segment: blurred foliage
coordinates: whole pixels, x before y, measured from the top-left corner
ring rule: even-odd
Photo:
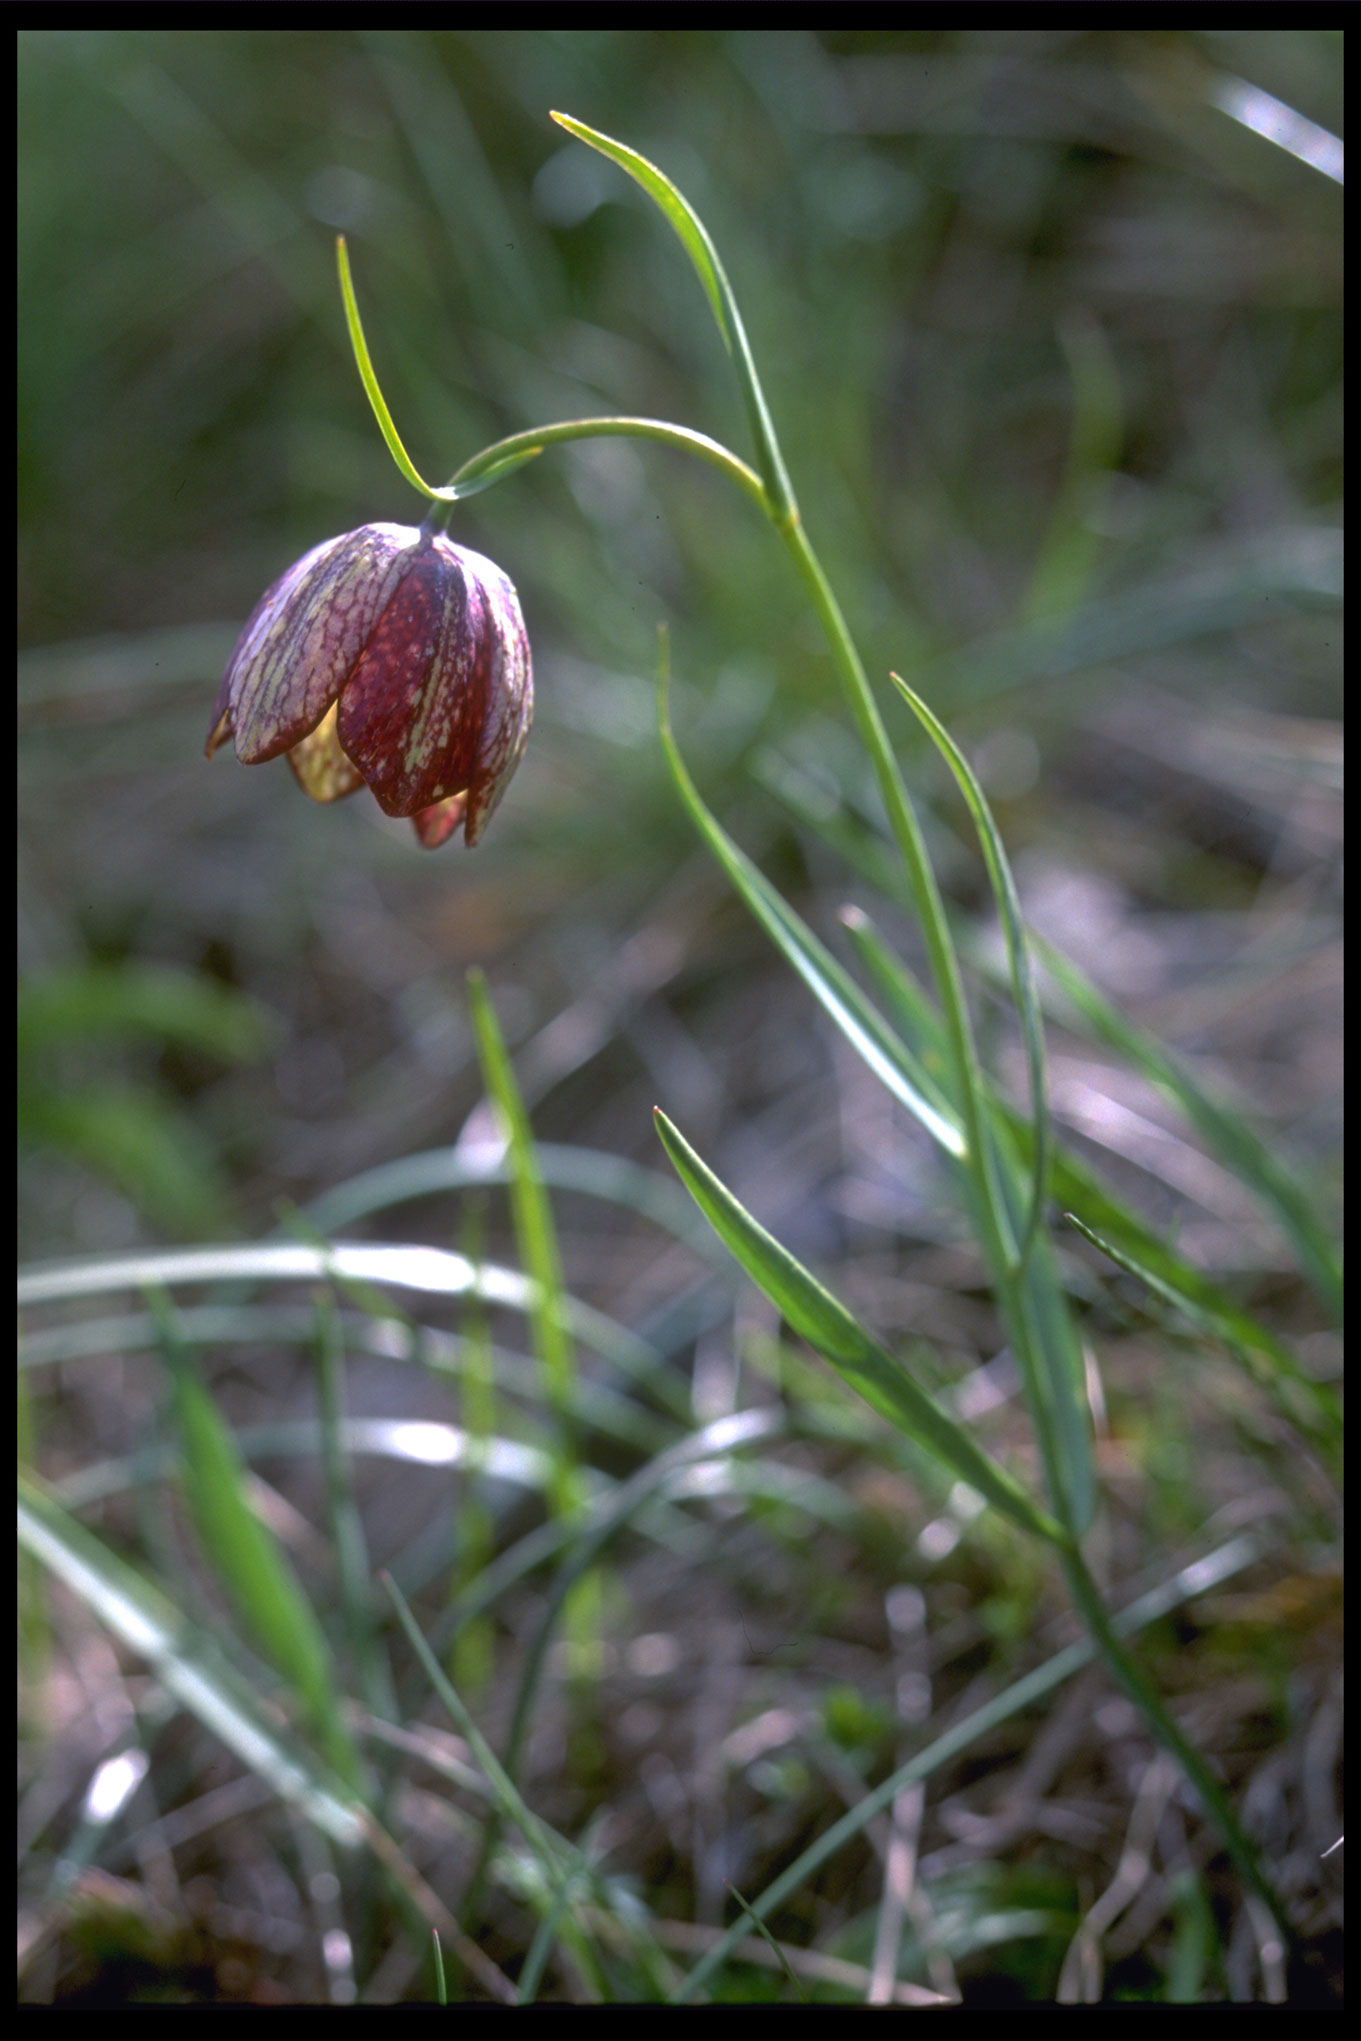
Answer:
[[[1150,684],[1192,702],[1326,715],[1335,710],[1340,276],[1337,188],[1229,120],[1210,98],[1216,79],[1239,74],[1334,127],[1341,93],[1336,36],[1327,30],[543,31],[121,29],[102,26],[21,33],[19,272],[23,966],[137,955],[243,986],[286,1014],[293,1067],[273,1074],[305,1122],[346,1094],[349,1136],[313,1134],[303,1158],[240,1090],[216,1100],[266,1172],[255,1201],[404,1147],[384,1053],[402,1048],[471,1103],[471,1042],[446,988],[450,966],[502,956],[515,975],[521,1035],[592,992],[621,930],[667,928],[686,958],[638,958],[637,980],[682,975],[702,1001],[742,981],[758,942],[726,922],[711,955],[692,925],[720,896],[665,780],[653,728],[657,624],[670,624],[682,740],[707,796],[796,887],[804,859],[777,804],[751,794],[751,764],[779,757],[858,789],[865,773],[833,701],[827,659],[772,537],[714,473],[667,450],[605,440],[554,451],[459,513],[455,534],[501,561],[520,588],[537,656],[538,730],[488,851],[421,862],[362,797],[337,814],[300,803],[284,772],[203,766],[202,731],[232,638],[262,588],[320,536],[417,509],[381,444],[350,361],[332,263],[333,232],[346,231],[378,369],[419,467],[441,476],[502,433],[593,411],[661,414],[745,446],[738,398],[694,276],[630,182],[548,122],[558,105],[654,155],[703,212],[736,286],[808,521],[874,675],[896,665],[968,736],[984,727],[1012,841],[1111,867],[1155,906],[1196,904],[1185,875],[1092,844],[1083,810],[1054,800],[1054,771],[1105,700]],[[678,1039],[648,1089],[720,1104]],[[61,1198],[34,1217],[37,1240],[69,1234]],[[893,702],[885,710],[905,749],[921,743]]]
[[[18,1127],[21,1150],[39,1149],[72,1160],[118,1187],[151,1226],[176,1239],[233,1231],[231,1191],[221,1169],[222,1134],[200,1126],[175,1089],[222,1062],[260,1062],[272,1038],[267,1018],[251,999],[209,980],[162,967],[93,962],[28,977],[20,984],[17,1013]]]

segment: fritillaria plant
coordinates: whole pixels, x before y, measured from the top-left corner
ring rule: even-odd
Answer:
[[[1190,1781],[1246,1881],[1280,1921],[1281,1908],[1219,1780],[1132,1656],[1089,1571],[1082,1545],[1096,1515],[1097,1493],[1083,1354],[1046,1224],[1052,1188],[1109,1232],[1117,1208],[1050,1140],[1040,1010],[1014,884],[987,802],[965,759],[924,701],[892,676],[958,782],[976,826],[1005,934],[1012,992],[1029,1066],[1029,1114],[1007,1104],[980,1065],[954,942],[920,827],[862,662],[799,513],[735,299],[705,226],[667,177],[638,153],[558,113],[554,120],[627,171],[660,207],[695,266],[737,377],[753,441],[754,465],[702,434],[652,418],[612,417],[561,422],[500,441],[465,464],[444,488],[431,488],[412,467],[379,389],[362,331],[343,240],[337,244],[341,286],[359,373],[399,471],[433,506],[420,530],[372,524],[315,548],[268,591],[244,630],[221,686],[208,750],[230,737],[247,763],[287,754],[306,792],[328,801],[368,784],[388,814],[410,816],[423,844],[439,844],[460,827],[474,844],[524,749],[532,703],[528,644],[514,589],[499,568],[445,539],[436,528],[458,503],[557,443],[609,434],[661,440],[716,465],[762,510],[787,548],[823,630],[878,785],[901,862],[904,897],[921,920],[936,998],[929,1002],[862,915],[848,912],[845,926],[877,997],[871,999],[724,832],[685,771],[661,702],[661,737],[682,801],[749,908],[852,1045],[949,1158],[978,1240],[1026,1399],[1044,1491],[1012,1472],[746,1211],[662,1113],[657,1128],[673,1164],[708,1220],[791,1326],[949,1475],[1056,1556],[1093,1647]],[[1089,1225],[1082,1229],[1136,1272],[1204,1305],[1206,1286],[1121,1211],[1119,1251]],[[1309,1270],[1326,1290],[1335,1267],[1329,1249],[1282,1192],[1278,1206]],[[1332,1442],[1335,1418],[1313,1386],[1276,1382],[1291,1419]],[[739,1922],[685,1981],[694,1990],[745,1928]],[[756,1910],[778,1903],[774,1886]]]

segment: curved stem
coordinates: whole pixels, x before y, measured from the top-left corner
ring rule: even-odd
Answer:
[[[739,484],[764,512],[770,514],[770,502],[760,476],[726,447],[702,433],[664,421],[642,417],[612,416],[566,421],[515,434],[488,447],[462,465],[439,496],[448,503],[468,495],[552,445],[593,437],[620,436],[648,438],[669,444],[710,462]]]

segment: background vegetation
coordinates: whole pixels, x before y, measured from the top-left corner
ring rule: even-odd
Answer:
[[[482,849],[426,856],[364,796],[328,811],[298,797],[287,770],[201,760],[212,695],[240,623],[266,584],[318,539],[377,518],[416,519],[357,386],[333,278],[333,232],[346,231],[380,377],[418,467],[438,480],[503,433],[593,411],[673,417],[747,452],[737,398],[694,276],[633,187],[547,121],[562,106],[662,163],[707,220],[741,301],[804,512],[875,681],[904,672],[964,743],[998,810],[1029,919],[1241,1110],[1330,1210],[1338,1161],[1339,189],[1227,117],[1215,91],[1242,77],[1338,131],[1341,45],[1329,32],[82,31],[20,37],[21,1243],[26,1260],[266,1235],[298,1206],[342,1232],[517,1258],[503,1192],[443,1193],[375,1212],[315,1201],[367,1171],[491,1135],[464,975],[484,968],[538,1141],[638,1162],[674,1189],[650,1127],[659,1102],[763,1221],[897,1342],[928,1341],[941,1375],[1006,1428],[1010,1386],[990,1302],[934,1162],[746,919],[675,798],[655,737],[656,625],[669,624],[676,730],[704,797],[834,949],[844,901],[869,907],[910,956],[916,936],[836,843],[874,800],[803,600],[770,533],[717,475],[666,450],[604,440],[554,451],[457,513],[452,535],[492,555],[518,584],[535,650],[538,709],[530,750]],[[554,1665],[521,1786],[564,1834],[604,1818],[609,1859],[685,1949],[786,1864],[909,1745],[1067,1640],[1057,1596],[1004,1536],[963,1545],[945,1503],[860,1429],[773,1446],[761,1494],[723,1494],[616,1553],[594,1609],[588,1678]],[[1187,1330],[1074,1243],[1101,1386],[1113,1582],[1146,1586],[1244,1522],[1273,1526],[1271,1555],[1149,1648],[1267,1841],[1305,1930],[1294,1988],[1326,1999],[1335,1966],[1329,1873],[1340,1654],[1331,1482]],[[22,1756],[27,1995],[341,1996],[298,1827],[231,1809],[174,1846],[164,1824],[252,1782],[66,1599],[34,1594]],[[935,1921],[896,1974],[988,2002],[1055,1994],[1078,1924],[1138,1841],[1160,1870],[1110,1931],[1106,1988],[1147,1995],[1255,1995],[1231,1882],[1175,1886],[1179,1852],[1218,1863],[1129,1711],[1092,1673],[930,1782],[914,1848]],[[1274,1231],[1143,1076],[1071,1035],[1054,1036],[1054,1110],[1110,1181],[1330,1381],[1339,1345]],[[667,1357],[671,1425],[761,1408],[797,1363],[749,1285],[657,1229],[635,1190],[615,1202],[554,1192],[568,1290]],[[371,1557],[424,1589],[431,1624],[475,1551],[506,1553],[540,1521],[535,1489],[491,1489],[480,1549],[445,1473],[366,1461],[361,1507]],[[153,1329],[31,1374],[33,1461],[51,1477],[127,1461],[163,1399]],[[798,1988],[864,1996],[887,1838],[861,1838],[773,1926],[783,1942],[833,1963]],[[279,1335],[207,1345],[212,1395],[238,1429],[315,1412],[315,1356]],[[962,807],[887,685],[880,704],[925,805],[946,890],[988,937],[987,887]],[[538,1588],[511,1582],[460,1681],[494,1745],[502,1742]],[[450,1416],[449,1387],[390,1357],[353,1299],[351,1408],[373,1418]],[[277,1531],[329,1622],[314,1457],[268,1463]],[[423,1952],[370,1895],[348,1925],[359,1989],[428,1996]],[[152,1779],[70,1873],[86,1783],[132,1722],[154,1755]],[[473,1846],[442,1824],[420,1774],[406,1832],[429,1885],[458,1910]],[[615,1479],[670,1437],[655,1383],[583,1454]],[[500,1881],[482,1940],[514,1973],[534,1908]],[[125,1492],[93,1503],[91,1521],[131,1551],[147,1527]],[[726,1994],[780,1989],[756,1937]],[[1020,1084],[1017,1045],[984,1007],[994,1060]],[[457,1308],[419,1302],[431,1334],[476,1332]],[[417,1681],[402,1718],[449,1722]],[[509,1429],[537,1437],[531,1382]]]

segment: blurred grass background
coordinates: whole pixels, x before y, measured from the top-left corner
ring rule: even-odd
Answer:
[[[803,510],[873,677],[903,671],[957,731],[995,799],[1029,915],[1138,1017],[1251,1108],[1327,1201],[1338,1172],[1340,189],[1224,114],[1216,85],[1241,77],[1340,133],[1340,37],[1317,30],[556,31],[90,29],[19,36],[21,1249],[29,1258],[269,1230],[280,1212],[363,1170],[458,1138],[482,1098],[462,974],[484,965],[539,1135],[658,1162],[648,1108],[661,1102],[770,1226],[829,1269],[880,1326],[932,1333],[949,1352],[986,1352],[988,1315],[913,1139],[853,1070],[698,847],[665,775],[653,727],[658,622],[669,624],[677,731],[704,795],[830,942],[839,903],[867,892],[787,804],[873,804],[824,651],[773,536],[716,474],[667,450],[607,440],[550,452],[455,515],[452,535],[497,559],[519,588],[534,648],[538,706],[530,748],[483,848],[427,855],[364,794],[334,810],[306,803],[286,770],[201,758],[212,699],[237,630],[264,587],[318,539],[376,519],[419,520],[365,404],[344,336],[332,240],[346,232],[377,372],[417,467],[435,481],[501,434],[589,412],[644,412],[706,430],[748,456],[735,387],[693,273],[639,193],[547,120],[559,106],[663,164],[707,221],[741,302]],[[1276,1240],[1134,1080],[1059,1037],[1054,1106],[1157,1218],[1304,1341],[1327,1341]],[[674,1267],[635,1250],[629,1226],[562,1200],[569,1286],[630,1324],[663,1301]],[[885,682],[880,703],[919,779],[946,888],[965,909],[984,905],[981,868],[962,818]],[[1177,1522],[1196,1446],[1172,1424],[1147,1443],[1166,1524]],[[406,1207],[384,1230],[451,1242],[450,1210]],[[1130,1387],[1159,1372],[1146,1340],[1116,1313]]]
[[[735,391],[694,279],[638,193],[546,121],[557,103],[663,160],[708,221],[739,291],[806,515],[874,675],[895,664],[976,747],[1029,890],[1026,906],[1137,994],[1235,956],[1234,926],[1275,887],[1299,938],[1313,925],[1338,690],[1339,190],[1231,121],[1208,98],[1215,77],[1239,73],[1335,127],[1338,44],[1323,32],[132,32],[90,29],[20,36],[20,558],[23,969],[37,975],[87,961],[169,965],[251,995],[277,1020],[273,1068],[227,1074],[202,1051],[162,1041],[137,1078],[186,1099],[240,1227],[259,1228],[272,1203],[460,1124],[476,1086],[459,967],[487,962],[513,1039],[560,1021],[531,1094],[606,1056],[589,1089],[622,1109],[588,1134],[645,1146],[653,1096],[711,1125],[727,1108],[733,1010],[775,968],[705,865],[664,779],[652,727],[657,622],[670,623],[681,732],[708,795],[788,883],[819,875],[751,771],[778,759],[860,786],[827,661],[778,547],[722,479],[666,450],[602,441],[552,453],[460,513],[455,534],[500,561],[520,588],[537,656],[538,726],[488,856],[420,859],[365,799],[331,813],[298,801],[286,774],[202,763],[201,735],[232,638],[262,588],[320,536],[419,510],[381,445],[348,354],[333,271],[333,231],[347,231],[381,376],[420,467],[437,479],[495,436],[554,418],[618,409],[676,418],[745,448]],[[23,1201],[26,1251],[111,1246],[146,1231],[145,1195],[107,1197],[43,1153]],[[72,1084],[111,1049],[96,1020],[61,1068]],[[1113,937],[1131,916],[1165,934],[1121,964]],[[1299,1098],[1302,1139],[1324,1146],[1332,1102]],[[977,886],[977,858],[946,849],[947,878]]]

